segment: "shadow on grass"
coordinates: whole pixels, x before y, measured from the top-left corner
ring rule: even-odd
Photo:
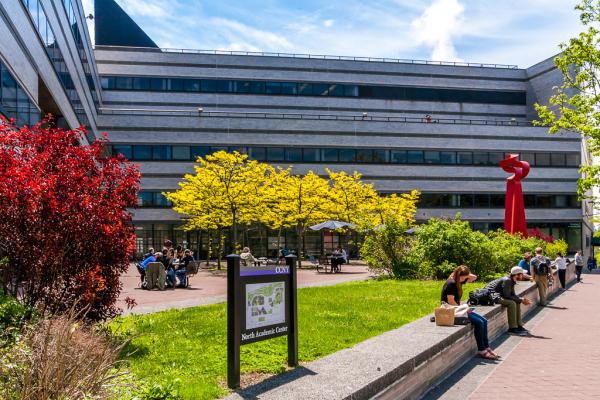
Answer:
[[[256,384],[235,392],[244,399],[251,400],[258,399],[260,395],[278,387],[294,381],[303,377],[316,375],[316,372],[304,367],[300,366],[288,372],[276,375]]]

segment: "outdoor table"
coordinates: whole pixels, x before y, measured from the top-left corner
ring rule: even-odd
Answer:
[[[340,266],[345,263],[345,259],[341,255],[339,256],[332,256],[331,259],[331,271],[335,273],[337,268],[337,272],[341,272],[341,268]]]

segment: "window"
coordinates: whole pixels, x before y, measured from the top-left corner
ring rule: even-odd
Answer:
[[[323,157],[322,158],[324,162],[338,162],[338,149],[323,149],[322,152]]]
[[[360,149],[356,150],[356,161],[359,162],[370,163],[373,161],[372,150],[368,149]]]
[[[313,84],[312,87],[312,94],[318,96],[327,96],[328,94],[329,85],[325,84]]]
[[[250,88],[250,93],[255,94],[265,94],[266,89],[265,84],[265,82],[253,81],[250,82],[249,90]]]
[[[115,87],[115,78],[113,77],[101,77],[101,85],[102,89],[108,90],[116,88]]]
[[[539,166],[549,166],[551,165],[550,154],[551,153],[536,153],[536,165]]]
[[[136,160],[151,160],[152,158],[152,146],[148,145],[137,145],[133,146],[133,158]]]
[[[210,152],[211,154],[214,153],[221,151],[228,152],[229,150],[229,148],[225,146],[211,146],[210,148]]]
[[[340,149],[339,152],[339,161],[342,162],[354,162],[356,159],[355,150],[351,149]]]
[[[299,83],[298,86],[298,94],[303,96],[312,95],[312,84],[308,83]]]
[[[221,93],[229,93],[233,91],[232,86],[233,82],[228,80],[217,80],[215,81],[216,87],[216,92]]]
[[[237,93],[249,93],[250,91],[250,82],[248,81],[236,81],[234,87],[234,92]]]
[[[167,83],[166,79],[158,78],[153,78],[151,79],[150,80],[150,90],[157,91],[162,91],[166,90],[167,85],[165,84]]]
[[[170,79],[169,80],[169,90],[174,91],[183,91],[184,83],[184,79],[172,78]]]
[[[386,150],[380,149],[376,149],[374,150],[373,151],[373,162],[376,163],[388,163],[389,161],[389,152]]]
[[[536,204],[537,208],[552,208],[554,203],[554,200],[552,195],[537,195],[536,198]]]
[[[519,153],[519,159],[523,161],[527,161],[530,165],[531,166],[535,165],[535,153]]]
[[[504,208],[505,206],[505,195],[503,194],[491,194],[490,197],[490,207],[493,208]]]
[[[121,154],[126,158],[130,160],[132,159],[133,152],[132,151],[132,146],[130,145],[112,145],[112,154],[114,155]]]
[[[358,97],[358,86],[354,85],[344,85],[344,93],[345,97]]]
[[[187,79],[184,81],[184,85],[183,90],[189,92],[199,92],[201,87],[201,83],[199,80]]]
[[[456,153],[454,152],[449,152],[443,151],[441,152],[440,153],[440,163],[445,165],[449,165],[456,164]]]
[[[190,147],[188,146],[173,146],[172,149],[172,156],[173,160],[190,160],[191,156]]]
[[[202,80],[201,83],[201,91],[203,92],[212,93],[216,92],[216,82],[212,80]]]
[[[164,196],[161,192],[155,192],[154,195],[154,205],[157,207],[168,207],[172,206],[172,203],[168,200]]]
[[[554,207],[559,208],[567,208],[569,203],[567,195],[555,195],[554,198]]]
[[[469,165],[473,164],[473,153],[471,152],[458,152],[457,154],[457,158],[458,164],[465,165]]]
[[[199,157],[203,157],[203,158],[212,153],[209,146],[191,146],[190,150],[192,159],[195,160]]]
[[[153,160],[168,160],[172,159],[171,154],[171,146],[163,145],[154,145],[153,148]]]
[[[280,94],[281,92],[281,83],[279,82],[266,82],[266,94]]]
[[[554,166],[565,166],[566,164],[566,157],[565,153],[551,153],[551,165]]]
[[[405,164],[408,162],[407,159],[407,151],[393,150],[391,152],[391,162],[395,164]]]
[[[425,164],[440,164],[440,153],[437,151],[425,151],[424,154],[424,160]]]
[[[305,148],[303,151],[303,161],[306,162],[316,162],[320,161],[320,149],[314,148]]]
[[[420,151],[411,150],[407,151],[407,162],[410,164],[422,164],[423,162],[423,151]]]
[[[579,167],[581,162],[579,153],[567,153],[566,156],[566,165],[568,166]]]
[[[150,88],[150,79],[148,78],[143,78],[135,77],[137,78],[133,78],[133,89],[136,90],[149,90]]]
[[[138,193],[138,200],[137,205],[140,207],[149,207],[153,205],[154,198],[153,193],[154,192],[147,192],[141,191],[139,192]]]
[[[465,208],[472,208],[474,205],[474,199],[472,194],[460,194],[460,207]]]
[[[344,85],[337,84],[333,84],[329,86],[328,91],[328,95],[331,96],[340,97],[344,96]]]
[[[568,197],[569,205],[567,205],[571,208],[580,208],[581,206],[581,205],[578,199],[577,195],[569,195]]]
[[[524,194],[524,204],[526,208],[528,207],[535,208],[536,206],[536,196],[531,194]]]
[[[474,197],[474,207],[479,208],[489,208],[490,206],[490,199],[488,194],[475,194]]]
[[[275,147],[270,147],[272,148],[267,148],[267,161],[277,162],[278,161],[284,161],[284,150],[283,148]]]
[[[281,94],[294,95],[298,94],[297,93],[297,84],[293,82],[282,82],[281,85]]]
[[[487,165],[488,163],[488,153],[482,152],[477,152],[473,153],[473,164],[476,165]]]
[[[229,152],[237,152],[240,154],[248,154],[248,150],[246,147],[236,146],[230,146],[228,149]]]
[[[302,160],[302,149],[298,148],[288,148],[286,151],[286,155],[285,159],[286,161],[295,162],[301,162]]]
[[[489,153],[488,156],[489,157],[488,161],[489,165],[494,166],[499,166],[500,161],[504,158],[504,154],[502,153]]]
[[[259,161],[265,161],[266,159],[266,149],[262,147],[253,147],[249,149],[249,157],[252,159]]]
[[[115,88],[121,90],[128,90],[132,89],[132,79],[127,77],[117,77],[115,80]]]

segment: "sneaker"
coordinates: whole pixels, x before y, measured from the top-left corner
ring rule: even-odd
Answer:
[[[520,327],[516,328],[518,332],[519,331],[520,332],[529,333],[529,331],[525,328],[522,326],[518,326]]]
[[[509,328],[508,331],[509,334],[519,335],[522,336],[528,334],[524,331],[519,330],[519,328]]]

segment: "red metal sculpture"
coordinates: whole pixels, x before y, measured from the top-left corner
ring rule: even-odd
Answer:
[[[527,228],[521,180],[527,176],[530,170],[530,166],[528,162],[518,160],[519,154],[509,154],[505,159],[500,161],[500,165],[503,170],[514,175],[507,178],[505,209],[505,220],[504,227],[505,231],[513,234],[518,232],[527,238]]]

